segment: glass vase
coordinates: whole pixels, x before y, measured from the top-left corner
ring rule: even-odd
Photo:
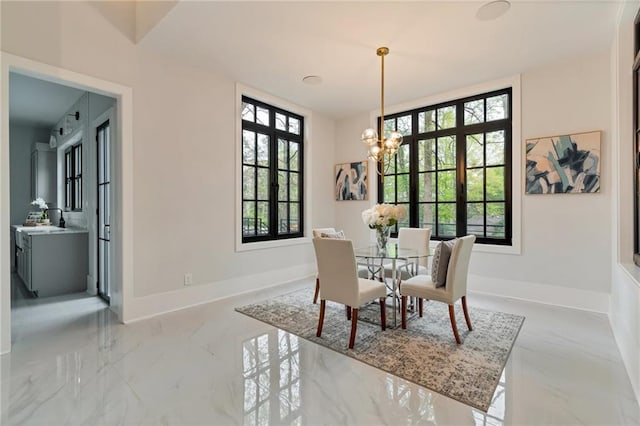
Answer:
[[[376,239],[378,250],[383,252],[386,251],[390,235],[391,227],[381,227],[376,229]]]

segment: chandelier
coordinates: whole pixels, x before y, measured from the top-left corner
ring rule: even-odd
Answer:
[[[362,142],[368,145],[368,156],[376,162],[376,170],[383,180],[402,142],[403,137],[399,132],[393,131],[386,135],[384,129],[384,58],[389,52],[388,47],[379,47],[376,52],[381,58],[381,90],[380,129],[380,138],[376,129],[370,128],[365,130],[362,134]]]

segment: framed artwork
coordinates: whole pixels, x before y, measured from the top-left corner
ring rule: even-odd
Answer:
[[[335,198],[337,201],[352,200],[368,200],[368,182],[367,178],[368,166],[367,160],[359,162],[345,163],[335,165]]]
[[[525,194],[581,193],[595,193],[600,191],[600,159],[601,131],[586,132],[526,140],[526,171]]]

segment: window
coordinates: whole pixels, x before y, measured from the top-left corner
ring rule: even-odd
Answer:
[[[395,227],[405,227],[431,227],[433,239],[447,239],[468,234],[476,234],[478,242],[487,244],[512,245],[511,221],[511,88],[391,115],[385,118],[384,125],[385,132],[398,131],[403,135],[403,142],[383,180],[379,176],[378,201],[405,205],[408,212],[407,218]]]
[[[82,144],[79,143],[68,148],[65,152],[65,210],[78,211],[82,211]]]
[[[242,239],[243,243],[299,237],[303,237],[303,117],[253,99],[243,96],[241,113],[242,121]]]

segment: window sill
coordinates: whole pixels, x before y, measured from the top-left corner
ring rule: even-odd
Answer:
[[[618,264],[621,268],[635,285],[640,288],[640,268],[633,263],[624,262]]]
[[[514,244],[510,246],[503,245],[499,245],[483,244],[475,243],[473,247],[473,252],[479,252],[497,254],[518,255],[522,254],[521,253],[520,247]],[[439,242],[439,241],[431,241],[430,246],[433,251]]]
[[[275,248],[293,246],[297,245],[310,244],[312,241],[312,239],[308,237],[302,237],[298,238],[294,238],[279,240],[268,241],[248,243],[241,243],[243,242],[236,243],[236,252],[240,252],[258,250]]]

